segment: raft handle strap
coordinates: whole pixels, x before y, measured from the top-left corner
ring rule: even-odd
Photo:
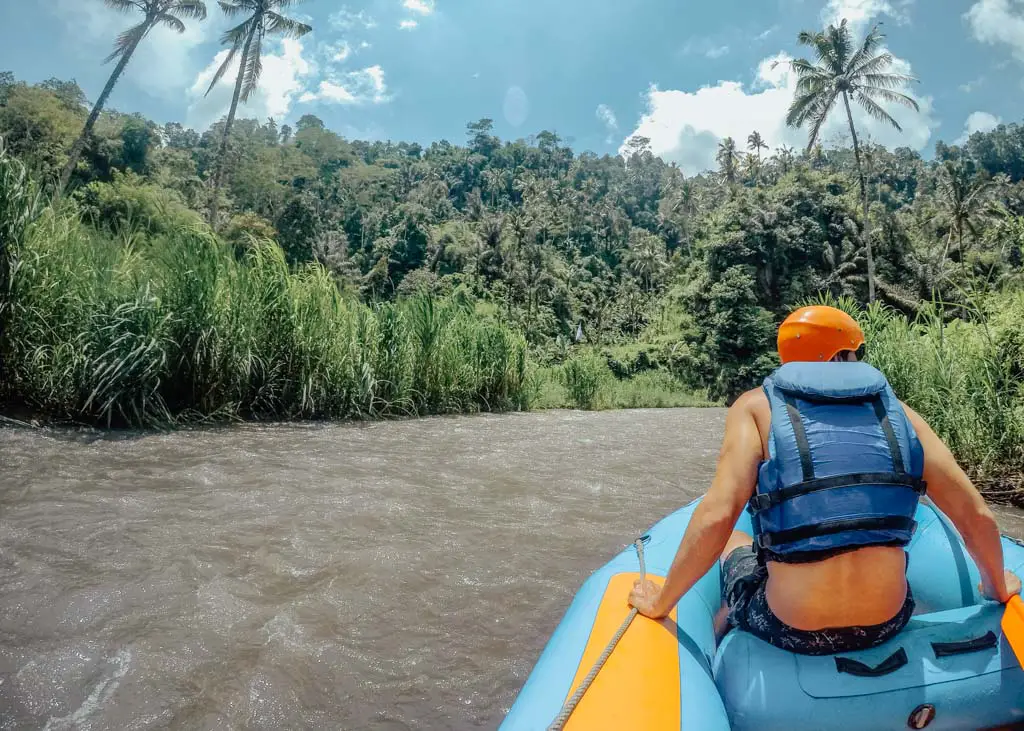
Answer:
[[[874,668],[856,660],[842,657],[835,657],[836,668],[838,672],[861,677],[878,677],[892,673],[908,663],[906,651],[901,647],[891,655]]]
[[[953,655],[975,652],[996,647],[998,643],[998,639],[995,633],[990,630],[984,636],[957,642],[950,642],[944,643],[932,642],[931,645],[935,654],[936,658],[940,658]]]

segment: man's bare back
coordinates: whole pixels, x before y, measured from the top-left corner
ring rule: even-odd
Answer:
[[[906,598],[907,585],[905,576],[906,560],[903,548],[886,546],[870,546],[812,563],[794,564],[767,562],[769,577],[765,594],[771,609],[780,620],[797,629],[814,630],[830,627],[842,627],[879,624],[891,618],[900,610]],[[759,436],[762,459],[768,459],[767,439],[770,432],[771,411],[768,399],[761,388],[744,393],[733,406],[754,421]],[[753,429],[744,432],[753,436]]]

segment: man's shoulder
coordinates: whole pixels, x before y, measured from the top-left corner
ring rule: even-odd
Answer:
[[[761,409],[768,405],[768,400],[767,396],[762,388],[758,387],[747,391],[738,397],[730,408],[731,410],[751,412]]]

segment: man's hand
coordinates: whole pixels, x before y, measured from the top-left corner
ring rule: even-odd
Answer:
[[[1004,593],[1000,594],[999,590],[985,585],[985,581],[979,584],[979,591],[986,597],[1004,603],[1008,602],[1013,595],[1020,594],[1022,589],[1021,580],[1012,572],[1008,570],[1004,570]]]
[[[661,587],[648,579],[643,582],[637,580],[629,597],[629,603],[645,616],[654,619],[661,619],[669,613],[657,611],[657,601],[661,593]]]

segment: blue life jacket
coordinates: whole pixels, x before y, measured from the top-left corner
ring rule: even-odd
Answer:
[[[922,478],[924,457],[918,437],[885,376],[871,365],[860,362],[793,362],[779,368],[763,382],[771,407],[771,428],[768,440],[769,458],[760,465],[756,492],[749,504],[759,559],[791,563],[813,561],[860,547],[874,545],[907,546],[916,528],[914,518],[918,502],[926,487]]]

